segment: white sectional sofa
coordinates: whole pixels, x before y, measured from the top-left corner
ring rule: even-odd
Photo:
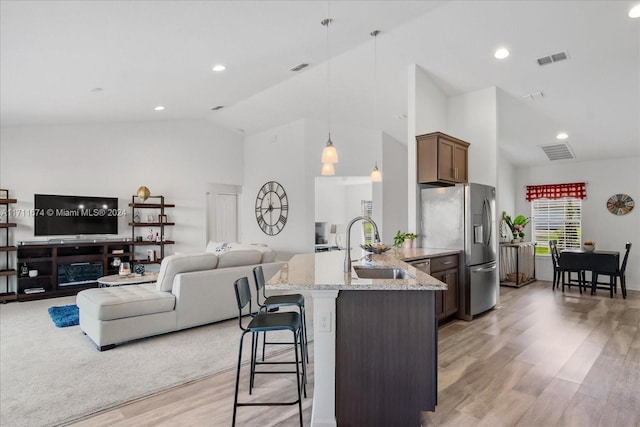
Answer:
[[[184,329],[236,317],[238,313],[233,284],[236,279],[245,276],[249,278],[254,293],[255,288],[252,270],[257,264],[262,266],[266,277],[270,277],[280,269],[283,263],[275,261],[275,252],[268,248],[249,245],[231,244],[229,250],[219,250],[220,246],[211,243],[207,248],[208,252],[191,254],[178,254],[165,257],[162,261],[156,283],[90,289],[79,292],[76,299],[80,315],[80,327],[101,351],[113,348],[116,344],[132,340]]]

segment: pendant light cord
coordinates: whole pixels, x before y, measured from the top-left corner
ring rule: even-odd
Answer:
[[[373,126],[375,130],[377,123],[377,36],[380,32],[379,30],[375,30],[369,34],[374,37],[374,60],[373,65],[374,69],[373,92],[374,96],[373,109],[373,118],[374,124],[373,122]]]
[[[330,52],[329,31],[329,27],[332,22],[331,15],[331,9],[330,2],[328,2],[328,18],[322,21],[322,25],[326,25],[326,39],[327,61],[327,99],[328,121],[328,130],[329,138],[330,140],[331,124],[332,119],[331,108],[331,57]]]

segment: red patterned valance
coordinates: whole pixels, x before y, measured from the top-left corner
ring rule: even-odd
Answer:
[[[586,198],[586,182],[581,182],[579,183],[557,184],[526,186],[526,200],[529,201],[536,200],[541,198],[556,199],[570,197],[582,199]]]

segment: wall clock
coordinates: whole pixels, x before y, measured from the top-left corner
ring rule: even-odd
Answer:
[[[617,194],[612,196],[608,199],[606,204],[608,209],[612,214],[619,215],[624,215],[630,212],[633,208],[635,204],[634,200],[630,196],[626,194]]]
[[[258,225],[265,234],[273,236],[281,232],[286,224],[288,215],[288,201],[286,192],[282,186],[277,182],[273,181],[269,181],[260,188],[257,195],[255,205],[255,214]]]

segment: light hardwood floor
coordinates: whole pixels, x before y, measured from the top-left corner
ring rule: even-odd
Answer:
[[[594,296],[580,295],[575,287],[566,292],[552,291],[550,283],[538,281],[519,289],[501,287],[501,302],[498,308],[471,322],[455,321],[439,328],[439,392],[436,413],[423,413],[423,425],[480,426],[608,426],[625,427],[640,426],[640,292],[630,291],[626,301],[619,294],[611,300],[605,290]],[[230,426],[231,421],[235,372],[229,371],[133,402],[78,422],[75,426]],[[297,407],[279,407],[239,408],[238,426],[297,426]],[[257,399],[266,394],[287,400],[295,390],[293,375],[270,375],[257,378],[257,389],[252,397]],[[313,381],[313,368],[311,363],[307,398],[304,402],[305,426],[310,424]],[[242,399],[248,399],[245,376],[241,384]]]

